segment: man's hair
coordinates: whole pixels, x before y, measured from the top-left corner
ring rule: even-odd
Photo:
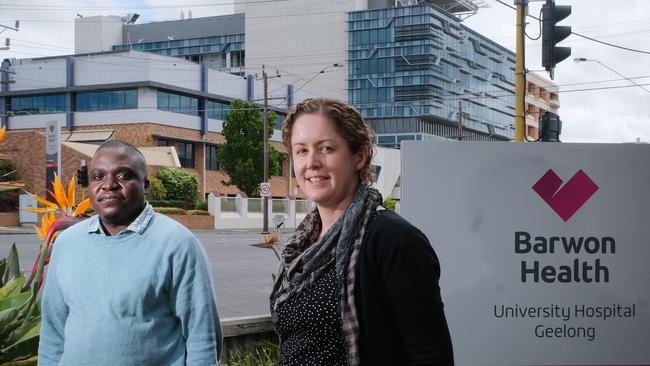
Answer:
[[[100,145],[94,154],[93,159],[100,151],[107,150],[119,150],[127,154],[134,156],[137,161],[142,164],[142,168],[144,169],[144,174],[146,178],[147,172],[147,167],[146,160],[143,154],[133,145],[127,142],[120,140],[108,140]]]

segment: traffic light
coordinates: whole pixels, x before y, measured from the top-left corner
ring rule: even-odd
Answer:
[[[89,180],[88,177],[88,168],[85,160],[82,160],[80,166],[80,167],[77,171],[77,181],[81,187],[88,187]]]
[[[558,115],[547,111],[542,116],[540,123],[540,140],[543,142],[561,142],[559,138],[561,133],[562,123]]]
[[[563,6],[555,5],[554,0],[547,0],[542,9],[542,65],[547,71],[551,71],[551,78],[553,78],[552,71],[556,64],[564,60],[570,56],[571,52],[571,47],[557,47],[556,44],[568,37],[571,33],[571,26],[558,26],[555,24],[568,17],[571,13],[571,6]]]

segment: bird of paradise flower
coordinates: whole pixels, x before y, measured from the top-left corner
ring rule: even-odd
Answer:
[[[54,196],[54,202],[48,200],[27,192],[33,198],[38,202],[45,206],[40,208],[25,208],[24,210],[30,212],[43,214],[40,227],[35,225],[36,232],[43,243],[29,279],[23,287],[26,288],[33,284],[34,292],[37,293],[42,285],[44,280],[43,271],[44,266],[48,264],[55,238],[59,232],[88,217],[85,212],[90,206],[90,200],[86,199],[76,204],[75,199],[76,178],[73,176],[68,185],[67,190],[64,188],[60,178],[55,173],[55,178],[53,182],[53,188],[54,192],[48,191],[53,198]],[[59,217],[55,216],[58,212]]]

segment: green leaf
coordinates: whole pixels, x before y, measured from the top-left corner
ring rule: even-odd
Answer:
[[[41,321],[40,317],[36,317],[29,322],[25,325],[18,328],[8,337],[10,342],[15,340],[11,345],[1,350],[0,351],[2,353],[6,353],[10,352],[12,348],[18,347],[23,343],[29,341],[34,338],[39,336],[40,330]]]
[[[0,313],[0,334],[4,332],[5,328],[11,321],[15,319],[18,314],[18,309],[16,308],[8,308],[10,309],[1,310]]]
[[[35,355],[28,358],[28,359],[17,361],[12,361],[5,363],[0,364],[0,366],[30,366],[37,365],[38,360],[38,356]]]
[[[7,283],[11,279],[20,276],[20,270],[18,254],[17,249],[15,243],[13,243],[10,252],[8,259],[7,268],[4,275],[3,279],[3,283]]]
[[[4,278],[5,272],[7,265],[7,258],[4,258],[0,259],[0,287],[4,285],[5,281],[3,280]]]
[[[11,295],[19,293],[25,281],[25,277],[21,275],[21,276],[11,279],[7,284],[0,288],[0,299],[8,297]]]
[[[16,308],[20,308],[28,302],[31,297],[32,293],[30,292],[25,292],[5,298],[0,298],[0,309]]]

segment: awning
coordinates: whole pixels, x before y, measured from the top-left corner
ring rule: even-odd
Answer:
[[[107,140],[111,138],[114,134],[114,130],[81,130],[65,133],[61,133],[61,141],[72,142],[102,142]]]
[[[222,143],[224,142],[221,142],[210,140],[195,139],[178,136],[159,134],[152,134],[153,137],[159,139],[175,141],[184,142],[196,143],[200,144],[213,145],[217,145]]]
[[[147,165],[152,166],[175,167],[181,167],[176,151],[173,147],[164,146],[162,147],[141,147],[137,149],[144,155]],[[73,142],[62,142],[61,144],[91,158],[99,146],[94,144],[89,144]]]

